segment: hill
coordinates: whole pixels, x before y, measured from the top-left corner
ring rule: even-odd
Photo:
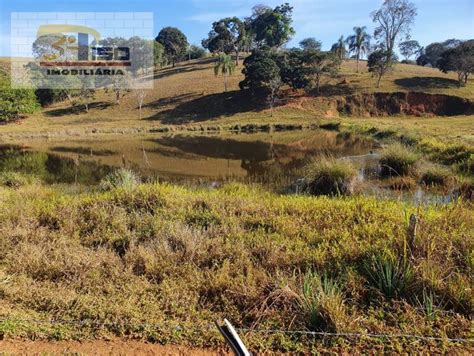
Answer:
[[[377,92],[421,92],[429,94],[442,94],[473,100],[474,96],[474,81],[470,81],[466,87],[458,88],[454,74],[445,74],[436,69],[398,63],[394,72],[383,79],[381,88],[375,89],[375,80],[368,72],[363,61],[361,67],[361,73],[355,73],[355,61],[345,61],[337,78],[328,78],[324,83],[321,96],[314,96],[303,93],[290,93],[289,98],[284,100],[271,119],[265,104],[247,96],[239,90],[238,84],[243,78],[241,65],[229,79],[229,93],[224,93],[223,77],[215,77],[213,69],[214,61],[211,57],[203,60],[186,62],[174,68],[166,68],[154,71],[154,89],[147,92],[144,108],[143,120],[139,120],[136,100],[132,92],[125,96],[119,106],[114,105],[113,93],[98,92],[90,112],[86,113],[79,109],[72,109],[68,103],[60,103],[46,108],[40,113],[18,123],[0,127],[0,135],[5,138],[21,138],[44,134],[79,135],[89,132],[126,132],[131,129],[140,129],[147,130],[168,125],[216,125],[221,126],[251,123],[312,123],[320,119],[331,119],[343,117],[348,123],[352,123],[355,117],[363,117],[368,115],[354,115],[345,118],[333,105],[336,100],[352,95]],[[456,122],[454,130],[449,132],[453,137],[462,136],[470,141],[473,131],[466,132],[464,123],[467,117],[462,116],[454,118],[437,118],[435,126]],[[428,122],[424,116],[422,120],[413,117],[408,125],[415,126]]]

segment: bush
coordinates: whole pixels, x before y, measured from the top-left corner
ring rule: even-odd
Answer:
[[[372,256],[370,260],[364,264],[364,272],[370,284],[382,292],[386,297],[390,299],[402,297],[405,295],[413,280],[414,274],[411,266],[406,259],[397,259],[380,254]]]
[[[301,307],[306,316],[308,328],[313,331],[327,331],[336,332],[341,330],[345,325],[347,321],[343,297],[340,285],[334,280],[330,278],[326,275],[322,278],[314,273],[310,272],[305,275],[303,283]]]
[[[425,170],[421,178],[421,182],[427,186],[443,186],[447,185],[455,179],[450,169],[442,166],[432,166]]]
[[[308,192],[313,195],[350,195],[354,193],[354,188],[357,176],[357,171],[349,161],[343,160],[338,160],[333,158],[323,157],[325,158],[314,159],[310,164],[306,166],[306,172],[309,182],[307,186]]]
[[[39,109],[39,105],[37,99],[33,90],[27,89],[12,89],[9,84],[8,79],[0,73],[0,122],[4,121],[5,122],[18,119],[23,115],[33,113]]]
[[[108,191],[120,188],[121,189],[129,191],[134,190],[140,183],[140,179],[133,171],[126,169],[121,168],[114,172],[104,177],[100,183],[100,189],[104,191]]]
[[[12,172],[4,172],[0,173],[0,185],[2,185],[11,188],[19,188],[23,186],[30,185],[36,182],[38,180],[34,176],[26,174],[10,171]]]
[[[405,146],[400,144],[393,144],[384,149],[380,162],[381,166],[381,173],[382,177],[403,176],[409,175],[415,173],[415,166],[418,160],[418,156],[414,152],[410,150]]]

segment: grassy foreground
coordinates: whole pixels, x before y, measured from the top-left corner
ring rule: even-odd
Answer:
[[[0,338],[90,339],[122,336],[162,343],[173,343],[197,346],[215,346],[222,342],[211,322],[226,316],[238,326],[255,330],[243,334],[251,350],[296,351],[358,351],[378,350],[402,352],[473,351],[473,344],[407,339],[321,337],[261,332],[268,329],[438,336],[444,338],[472,338],[474,243],[474,220],[470,203],[459,201],[446,206],[416,207],[400,202],[361,197],[343,198],[280,196],[254,188],[233,184],[214,190],[150,184],[107,192],[80,191],[70,186],[47,187],[34,184],[13,189],[0,188]],[[419,217],[418,233],[414,239],[407,238],[408,218],[413,212]],[[62,320],[55,324],[41,322],[45,320]]]

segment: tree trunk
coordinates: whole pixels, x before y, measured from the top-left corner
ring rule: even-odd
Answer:
[[[140,102],[139,105],[139,118],[141,121],[142,117],[142,102]]]
[[[118,90],[116,90],[116,105],[120,105],[120,91]]]
[[[382,80],[382,75],[379,75],[378,81],[377,84],[377,88],[380,88],[381,78]]]
[[[357,68],[356,72],[359,73],[359,65],[360,55],[360,51],[358,48],[357,53]]]
[[[224,78],[225,92],[229,91],[228,90],[227,79],[227,74],[224,74]]]
[[[238,68],[239,64],[239,52],[240,54],[239,50],[236,50],[236,65]]]
[[[86,113],[90,112],[89,111],[89,107],[88,103],[86,103],[84,104]]]
[[[320,92],[320,75],[318,75],[317,78],[317,86],[316,91],[318,95]]]

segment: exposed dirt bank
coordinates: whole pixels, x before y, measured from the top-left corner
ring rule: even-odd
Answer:
[[[464,98],[453,96],[437,94],[428,94],[416,92],[396,92],[394,93],[384,93],[362,94],[353,95],[337,99],[337,111],[341,114],[355,116],[376,116],[399,115],[421,116],[425,115],[432,116],[474,115],[474,102]]]

